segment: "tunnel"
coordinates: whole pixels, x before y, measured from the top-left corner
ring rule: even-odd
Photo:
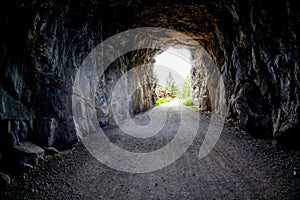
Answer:
[[[261,148],[262,155],[275,156],[273,165],[292,173],[278,185],[280,199],[285,199],[289,193],[291,199],[299,198],[299,147],[300,142],[299,127],[300,114],[299,79],[299,9],[295,0],[279,0],[272,3],[261,0],[237,0],[195,1],[191,0],[143,1],[138,0],[122,1],[85,0],[67,1],[50,0],[44,1],[31,1],[17,0],[1,4],[0,67],[0,155],[1,195],[4,199],[17,197],[10,192],[20,181],[20,173],[27,173],[48,166],[48,156],[57,159],[65,152],[69,152],[88,141],[94,147],[99,146],[99,152],[108,152],[111,147],[103,148],[102,142],[107,139],[96,139],[95,134],[107,130],[107,138],[122,142],[121,136],[116,136],[110,127],[118,127],[128,119],[140,119],[146,113],[160,113],[160,107],[156,106],[154,63],[156,57],[171,48],[188,50],[191,54],[190,87],[194,104],[203,110],[189,115],[185,109],[181,110],[188,124],[186,128],[213,131],[213,125],[222,131],[214,122],[207,122],[200,115],[206,115],[218,121],[215,115],[221,116],[223,135],[211,136],[225,138],[220,143],[231,142],[224,135],[233,130],[234,134],[228,137],[249,138],[244,141],[253,141],[252,148]],[[257,198],[259,194],[242,192],[236,198]],[[179,192],[171,193],[173,199],[187,199],[183,194],[189,189]],[[161,113],[154,121],[163,118],[167,121],[176,116]],[[271,189],[264,194],[264,198],[276,198]],[[199,196],[191,191],[192,198],[213,198],[213,196]],[[34,197],[35,189],[29,192],[23,191],[29,198]],[[184,136],[187,142],[200,136]],[[132,131],[145,132],[151,129],[146,127]],[[206,128],[198,128],[200,121],[205,121]],[[232,163],[240,163],[245,161],[232,159]],[[173,157],[181,161],[175,150]],[[152,157],[166,161],[170,158]],[[90,154],[95,155],[92,149],[87,147]],[[275,175],[267,181],[276,180]],[[129,180],[140,180],[136,176]],[[221,193],[217,198],[225,197]],[[153,194],[149,198],[159,197]],[[226,165],[219,160],[221,166]],[[92,135],[90,139],[83,138]],[[182,143],[183,150],[186,143]],[[168,195],[161,198],[168,199]],[[201,144],[205,144],[205,138]]]

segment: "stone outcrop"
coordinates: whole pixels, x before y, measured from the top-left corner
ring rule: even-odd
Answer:
[[[113,116],[114,114],[120,116],[120,120],[129,117],[125,114],[128,109],[130,114],[136,114],[153,107],[155,100],[153,93],[155,89],[154,85],[153,62],[148,62],[146,58],[151,58],[152,51],[147,51],[140,51],[133,54],[127,54],[122,56],[116,61],[111,64],[100,78],[96,93],[96,104],[97,116],[101,126],[114,125],[115,123]],[[115,88],[115,85],[120,78],[124,79],[124,82],[121,88],[117,90],[119,98],[112,99],[113,92]],[[139,70],[132,71],[133,73],[128,74],[127,72],[135,68],[137,66]],[[132,93],[131,89],[135,87],[136,85],[136,91]],[[151,63],[147,64],[144,63]]]
[[[19,158],[17,159],[29,165],[37,166],[39,162],[39,161],[44,159],[44,150],[40,147],[30,142],[26,141],[22,142],[19,142],[15,147],[16,156]]]
[[[44,150],[40,147],[27,140],[35,140],[33,132],[33,126],[30,121],[12,120],[1,120],[0,126],[2,132],[0,138],[0,167],[2,162],[6,162],[6,165],[14,165],[19,167],[30,166],[36,166],[40,161],[44,159]]]
[[[1,7],[1,54],[0,63],[1,67],[0,84],[0,113],[1,127],[6,127],[0,134],[1,145],[0,150],[2,157],[6,159],[6,155],[16,151],[19,145],[30,141],[42,147],[53,146],[59,148],[65,148],[78,141],[73,119],[72,106],[72,86],[78,68],[91,50],[108,37],[132,25],[131,13],[123,13],[122,16],[116,17],[116,21],[112,23],[110,17],[112,13],[119,14],[124,11],[117,12],[106,3],[94,1],[72,2],[49,1],[45,2],[29,2],[17,1]],[[127,55],[132,61],[126,63],[125,56],[112,64],[99,81],[99,90],[94,92],[97,96],[100,124],[104,126],[113,123],[111,109],[118,113],[123,109],[111,104],[110,97],[110,90],[117,79],[125,72],[146,59],[146,53]],[[151,85],[137,89],[131,102],[131,113],[141,112],[153,106],[154,102]],[[146,69],[141,77],[138,73],[132,80],[134,84],[143,81],[146,77],[151,79],[151,70]],[[107,93],[99,95],[104,87]],[[119,23],[123,24],[123,28],[117,25]],[[118,5],[119,10],[124,5]],[[13,126],[13,131],[7,128]]]
[[[271,3],[260,0],[203,1],[202,3],[191,1],[152,1],[146,3],[142,1],[96,1],[92,0],[74,1],[29,1],[12,1],[7,5],[1,5],[0,58],[0,113],[1,127],[7,127],[0,134],[0,153],[8,152],[20,142],[29,140],[40,146],[66,147],[78,141],[73,119],[72,102],[72,88],[76,74],[82,62],[91,50],[107,38],[122,31],[137,27],[152,26],[174,29],[188,35],[200,44],[208,53],[224,80],[224,86],[220,85],[216,87],[225,93],[213,101],[210,97],[212,88],[206,76],[207,70],[202,67],[204,62],[199,61],[193,65],[192,78],[193,93],[196,103],[208,110],[215,106],[215,101],[223,102],[228,108],[228,118],[235,124],[251,133],[272,138],[284,135],[294,135],[299,128],[300,105],[299,94],[299,30],[299,12],[296,2],[292,0],[280,0],[275,3]],[[113,123],[112,110],[122,116],[123,108],[112,103],[110,96],[114,84],[127,71],[142,63],[151,62],[159,50],[136,52],[122,56],[112,64],[100,79],[95,96],[98,121],[103,126]],[[153,85],[142,87],[135,92],[132,99],[125,98],[117,104],[122,105],[129,101],[129,107],[131,114],[146,110],[153,106],[155,101]],[[151,66],[144,68],[143,74],[134,74],[128,82],[138,85],[152,76]],[[167,48],[176,44],[166,36],[165,43]],[[192,44],[179,43],[184,48],[192,48]],[[123,91],[125,96],[130,92],[126,86]],[[196,59],[200,56],[194,52],[192,56]]]
[[[299,101],[299,39],[297,38],[299,31],[296,27],[300,25],[299,11],[295,1],[278,1],[271,3],[257,0],[255,1],[238,1],[237,5],[227,2],[216,2],[211,5],[215,18],[218,19],[217,24],[219,31],[215,41],[219,40],[218,44],[220,49],[224,53],[217,60],[222,70],[226,89],[227,101],[229,108],[229,117],[235,120],[239,126],[251,133],[255,134],[259,136],[276,137],[283,133],[295,130],[294,135],[299,127],[300,106]]]

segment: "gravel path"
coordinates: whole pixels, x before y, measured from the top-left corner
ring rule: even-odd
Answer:
[[[209,122],[209,118],[189,108],[184,108],[184,114],[200,115],[199,130],[197,135],[189,149],[174,163],[162,169],[152,172],[136,174],[114,170],[99,162],[90,154],[82,143],[76,144],[72,149],[53,156],[49,156],[36,168],[14,178],[9,188],[0,189],[0,199],[300,199],[300,178],[293,175],[293,167],[300,166],[300,152],[296,151],[285,152],[278,149],[272,141],[255,139],[244,133],[230,128],[224,127],[221,137],[212,151],[207,157],[200,159],[197,155],[204,138]],[[134,152],[150,152],[161,148],[169,143],[173,139],[180,122],[180,114],[178,110],[171,108],[166,125],[160,133],[152,137],[144,139],[126,135],[117,127],[104,128],[104,131],[112,142],[122,148]],[[134,117],[137,123],[146,124],[149,118],[146,113]]]

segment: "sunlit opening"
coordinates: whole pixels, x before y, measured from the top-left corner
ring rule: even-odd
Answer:
[[[158,98],[183,98],[190,97],[191,91],[190,82],[191,60],[191,54],[190,50],[184,49],[180,49],[170,48],[155,57],[154,70],[155,78],[157,83],[156,90],[156,94]]]

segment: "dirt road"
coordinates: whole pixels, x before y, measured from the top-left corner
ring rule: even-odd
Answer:
[[[135,174],[115,170],[99,162],[90,154],[82,143],[76,144],[72,150],[64,151],[57,155],[48,157],[42,162],[40,166],[14,178],[9,188],[0,190],[0,199],[276,199],[300,199],[300,178],[293,175],[293,167],[300,166],[300,153],[295,151],[287,152],[279,150],[274,142],[270,141],[255,139],[245,133],[225,127],[215,147],[205,158],[199,159],[198,153],[209,124],[209,118],[189,108],[184,108],[184,114],[199,115],[200,119],[198,132],[189,149],[175,162],[164,168],[152,172]],[[179,126],[181,113],[177,110],[169,107],[168,117],[164,127],[157,135],[147,138],[135,138],[124,133],[117,126],[103,129],[110,140],[121,148],[134,152],[150,152],[166,146],[174,137]],[[147,113],[136,116],[134,120],[140,124],[147,124],[149,120]]]

